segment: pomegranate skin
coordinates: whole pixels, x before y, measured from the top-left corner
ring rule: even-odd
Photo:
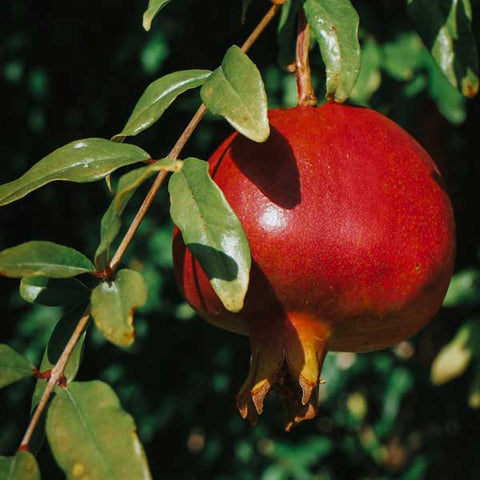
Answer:
[[[178,231],[174,232],[173,249],[177,282],[187,301],[203,318],[220,327],[251,336],[252,358],[250,374],[236,399],[242,415],[254,421],[263,408],[263,398],[274,384],[286,401],[289,414],[287,428],[315,415],[321,364],[327,350],[361,352],[385,348],[417,333],[440,308],[451,276],[454,259],[455,231],[452,207],[438,170],[431,158],[409,134],[389,119],[370,109],[327,103],[320,107],[301,107],[269,111],[271,135],[265,144],[257,144],[236,133],[230,136],[209,159],[210,173],[241,220],[250,244],[253,262],[249,288],[243,310],[235,314],[225,310],[200,266],[185,246]]]

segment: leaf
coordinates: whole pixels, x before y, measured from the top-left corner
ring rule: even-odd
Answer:
[[[476,369],[473,379],[470,386],[469,393],[468,401],[470,408],[475,409],[480,409],[480,362],[477,362]]]
[[[34,368],[26,358],[5,344],[0,344],[0,388],[2,388],[24,378],[32,377],[34,373]]]
[[[478,56],[475,38],[471,26],[471,6],[469,0],[443,0],[439,1],[425,0],[408,0],[408,11],[423,41],[444,74],[452,85],[460,91],[466,97],[473,98],[478,92],[479,87],[478,70]]]
[[[102,218],[101,223],[100,242],[95,254],[95,263],[98,269],[102,270],[107,266],[109,259],[109,249],[120,231],[121,225],[121,216],[126,206],[137,188],[154,173],[161,170],[172,171],[177,171],[182,167],[182,162],[165,159],[161,159],[150,165],[133,170],[125,174],[120,178],[117,189],[117,194]]]
[[[45,276],[53,278],[66,278],[89,272],[93,272],[95,268],[88,258],[72,248],[45,241],[30,241],[14,247],[4,250],[0,252],[0,275],[16,278],[27,276]]]
[[[144,280],[140,273],[132,270],[123,269],[118,272],[114,281],[106,281],[101,283],[93,290],[91,298],[91,312],[96,325],[105,338],[117,345],[123,347],[131,345],[134,341],[135,333],[133,322],[133,316],[135,309],[144,305],[147,299],[147,288]]]
[[[247,12],[249,7],[253,0],[242,0],[242,4],[241,23],[244,24],[246,20],[246,18]]]
[[[226,308],[234,313],[242,310],[245,295],[248,288],[251,259],[249,245],[241,224],[235,213],[228,203],[223,193],[208,174],[208,164],[198,159],[189,158],[184,161],[184,165],[181,171],[172,175],[169,184],[171,207],[170,212],[173,221],[181,231],[184,242],[194,255],[209,278],[213,288]]]
[[[58,361],[68,341],[72,335],[80,319],[84,314],[86,306],[82,305],[68,311],[59,319],[52,332],[41,361],[40,370],[42,372],[52,369]],[[64,374],[68,384],[73,381],[79,369],[83,353],[86,331],[84,331],[72,352],[65,367]],[[39,379],[36,384],[32,400],[32,411],[35,409],[46,387],[46,380]]]
[[[478,292],[480,291],[480,271],[473,268],[466,268],[453,276],[446,294],[443,305],[447,307],[474,307],[480,305],[480,297]]]
[[[21,279],[19,292],[22,298],[28,302],[48,306],[57,306],[76,305],[87,301],[90,295],[90,291],[87,286],[76,278],[58,279],[54,279],[42,276],[28,276]]]
[[[287,0],[281,8],[280,17],[277,29],[277,34],[279,51],[278,56],[278,61],[281,67],[285,68],[292,63],[295,62],[296,46],[296,22],[298,11],[300,4],[299,0]]]
[[[19,451],[12,457],[8,457],[0,456],[0,478],[3,480],[40,480],[40,472],[35,458],[29,451]]]
[[[328,99],[341,103],[347,100],[357,80],[361,64],[361,53],[358,36],[359,17],[349,0],[306,0],[304,7],[305,13],[313,34],[318,42],[323,60],[326,66],[327,79],[326,84],[326,95]]]
[[[59,389],[48,411],[46,426],[47,436],[55,459],[66,475],[68,480],[88,479],[93,480],[150,480],[151,476],[143,448],[138,438],[133,418],[123,410],[115,393],[107,384],[99,381],[75,382],[65,389]]]
[[[478,356],[480,351],[480,320],[474,320],[466,323],[460,328],[454,338],[440,350],[432,364],[431,373],[431,380],[433,384],[440,385],[448,382],[461,375],[467,368],[473,356]]]
[[[124,166],[148,160],[150,156],[140,148],[134,145],[122,144],[99,138],[91,138],[72,142],[56,150],[38,162],[22,176],[16,180],[0,186],[0,206],[5,205],[20,199],[35,190],[53,181],[69,181],[79,183],[93,182],[102,179],[115,170]]]
[[[151,28],[151,24],[153,20],[163,7],[164,8],[172,0],[149,0],[148,9],[144,12],[143,19],[143,28],[148,32]]]
[[[222,116],[237,130],[243,135],[256,142],[263,142],[267,140],[270,132],[267,114],[268,105],[264,85],[260,73],[255,65],[241,49],[233,45],[227,52],[220,67],[214,71],[201,88],[200,94],[204,103],[211,112]]]
[[[156,122],[179,95],[191,89],[201,86],[212,73],[208,70],[185,70],[172,73],[162,77],[149,85],[141,96],[134,109],[122,132],[114,136],[112,140],[116,141],[121,140],[127,136],[134,136],[150,127]]]

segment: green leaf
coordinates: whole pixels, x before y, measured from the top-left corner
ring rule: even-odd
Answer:
[[[68,341],[72,335],[80,319],[84,314],[86,306],[82,305],[69,310],[59,319],[52,332],[41,361],[40,369],[41,373],[52,369],[58,361]],[[73,381],[79,369],[83,353],[86,331],[84,331],[72,352],[67,363],[64,371],[64,375],[68,383]],[[46,387],[46,380],[39,379],[36,384],[32,400],[32,411],[35,409]]]
[[[19,451],[12,457],[8,457],[0,456],[0,478],[3,480],[40,480],[40,472],[35,458],[29,451]]]
[[[0,252],[0,276],[4,276],[16,278],[27,276],[45,276],[53,278],[66,278],[89,272],[93,272],[95,268],[88,258],[72,248],[45,241],[30,241],[14,247],[4,250]]]
[[[181,171],[172,175],[169,184],[171,207],[170,213],[173,221],[181,231],[184,242],[194,255],[209,278],[213,288],[226,308],[231,311],[236,312],[242,309],[245,295],[248,288],[251,259],[249,245],[240,221],[228,203],[223,193],[208,174],[208,163],[194,158],[189,158],[184,161],[184,165]]]
[[[47,436],[55,459],[65,473],[68,480],[88,479],[93,480],[149,480],[151,476],[143,448],[138,438],[133,418],[123,410],[115,393],[107,384],[99,381],[72,383],[67,389],[59,389],[48,411],[46,426]]]
[[[151,28],[151,24],[153,20],[163,7],[164,8],[172,0],[149,0],[148,9],[144,12],[143,19],[143,28],[148,32]]]
[[[479,356],[480,348],[480,320],[476,319],[468,322],[462,325],[452,340],[440,350],[432,364],[431,373],[431,380],[433,384],[440,385],[448,382],[461,375],[467,368],[473,356]]]
[[[179,95],[191,89],[201,86],[212,73],[208,70],[185,70],[172,73],[162,77],[149,85],[141,96],[134,109],[122,132],[114,136],[112,140],[116,141],[121,140],[127,136],[134,136],[150,127],[161,117],[166,110]]]
[[[253,0],[242,0],[242,9],[241,20],[242,24],[245,23],[246,19],[247,12],[249,7]]]
[[[72,142],[56,150],[38,162],[34,166],[18,179],[0,186],[0,206],[5,205],[20,199],[35,190],[53,181],[69,181],[79,183],[93,182],[102,179],[115,170],[124,166],[148,160],[150,156],[140,148],[134,145],[122,144],[99,138],[91,138]]]
[[[414,32],[409,32],[399,35],[391,41],[383,44],[383,67],[388,74],[397,81],[409,81],[414,79],[418,69],[424,65],[425,61],[425,49],[419,36]],[[362,63],[366,60],[362,57]]]
[[[90,295],[90,291],[84,283],[75,278],[59,279],[54,279],[42,276],[28,276],[21,279],[19,292],[22,298],[28,302],[48,306],[57,306],[76,305],[87,301]]]
[[[144,305],[147,299],[147,288],[144,280],[140,273],[132,270],[123,269],[116,274],[115,280],[102,282],[93,290],[91,298],[91,312],[96,325],[105,338],[117,345],[123,347],[131,345],[134,341],[135,333],[133,322],[133,316],[135,309]]]
[[[447,307],[474,307],[480,305],[480,271],[473,268],[467,268],[453,275],[450,283],[443,305]]]
[[[5,344],[0,344],[0,388],[2,388],[24,378],[33,376],[34,372],[34,368],[26,358]]]
[[[304,8],[307,19],[311,26],[312,33],[318,42],[323,60],[326,66],[327,79],[326,84],[326,94],[327,98],[341,103],[347,100],[357,80],[361,64],[361,52],[358,37],[359,16],[349,0],[306,0]]]
[[[477,362],[475,373],[472,381],[470,386],[469,393],[468,401],[470,408],[476,409],[480,409],[480,361]]]
[[[266,141],[270,132],[267,114],[268,105],[264,85],[260,73],[255,65],[241,49],[233,45],[227,52],[220,67],[214,71],[201,88],[201,96],[204,103],[211,112],[222,116],[238,131],[253,141],[260,142]]]
[[[296,22],[299,6],[300,8],[300,0],[287,0],[283,6],[282,4],[277,30],[277,34],[279,51],[278,56],[278,61],[281,67],[284,68],[295,62],[296,46]]]
[[[471,6],[469,0],[444,0],[440,1],[424,0],[408,0],[408,11],[414,23],[426,46],[444,74],[452,85],[460,91],[466,97],[473,98],[478,92],[479,87],[478,70],[478,55],[475,38],[471,26]]]
[[[150,165],[133,170],[123,175],[118,182],[117,193],[101,220],[100,243],[95,254],[95,263],[98,269],[102,270],[107,266],[109,259],[109,252],[111,245],[120,231],[121,225],[121,216],[124,210],[137,188],[152,175],[161,170],[171,171],[174,172],[180,170],[183,162],[166,159],[161,159]]]

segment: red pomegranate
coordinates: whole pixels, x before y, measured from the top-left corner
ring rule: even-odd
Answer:
[[[389,119],[369,109],[327,103],[320,107],[300,107],[270,111],[271,136],[265,144],[255,143],[236,133],[229,137],[209,159],[210,172],[240,219],[250,243],[253,262],[249,287],[243,309],[238,313],[227,312],[213,290],[205,274],[184,244],[178,230],[174,233],[173,250],[177,282],[187,301],[206,320],[222,328],[250,336],[252,354],[250,372],[237,397],[237,403],[242,416],[254,422],[263,409],[263,400],[274,385],[286,403],[288,415],[287,430],[297,423],[316,415],[321,366],[327,351],[365,352],[388,347],[417,333],[440,308],[451,276],[454,259],[455,228],[451,204],[438,170],[431,158],[411,136]]]

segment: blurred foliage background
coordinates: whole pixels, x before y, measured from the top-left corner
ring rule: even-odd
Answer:
[[[248,340],[209,326],[194,315],[178,295],[171,270],[170,233],[167,192],[161,192],[128,253],[128,266],[141,270],[149,283],[149,302],[137,315],[137,342],[125,351],[108,344],[91,328],[79,380],[100,378],[115,387],[125,408],[134,415],[156,479],[276,480],[421,479],[480,479],[480,335],[479,196],[480,170],[478,159],[480,100],[465,101],[443,78],[413,31],[403,0],[354,0],[360,15],[364,65],[351,101],[380,110],[409,130],[436,159],[449,187],[455,209],[458,233],[456,274],[442,311],[420,335],[387,351],[360,355],[331,352],[325,363],[319,416],[288,434],[283,432],[283,412],[275,397],[255,428],[239,418],[233,399],[246,374],[249,360]],[[176,0],[163,11],[148,34],[140,26],[146,1],[85,0],[80,2],[3,0],[0,15],[0,157],[0,184],[13,179],[46,154],[73,139],[95,136],[108,138],[120,130],[145,86],[163,73],[190,68],[216,68],[228,46],[245,38],[269,5],[266,0],[253,1],[245,25],[240,24],[241,2]],[[104,184],[82,185],[55,183],[0,211],[0,250],[31,239],[50,240],[93,254],[99,234],[99,221],[110,200]],[[2,279],[0,287],[1,339],[38,364],[47,339],[60,313],[56,308],[29,306],[19,298],[16,281]],[[273,24],[249,54],[262,71],[271,107],[296,105],[295,79],[279,67],[276,28]],[[1,424],[0,454],[13,454],[27,424],[33,383],[21,382],[0,393]],[[197,92],[179,98],[159,124],[135,140],[157,159],[168,151],[200,102]],[[184,152],[205,159],[231,130],[226,123],[208,115]],[[43,477],[53,480],[64,478],[45,446],[40,454]],[[317,93],[321,98],[325,74],[316,48],[311,53]],[[473,1],[475,35],[480,39],[480,0]],[[138,195],[128,211],[131,219],[143,195]]]

